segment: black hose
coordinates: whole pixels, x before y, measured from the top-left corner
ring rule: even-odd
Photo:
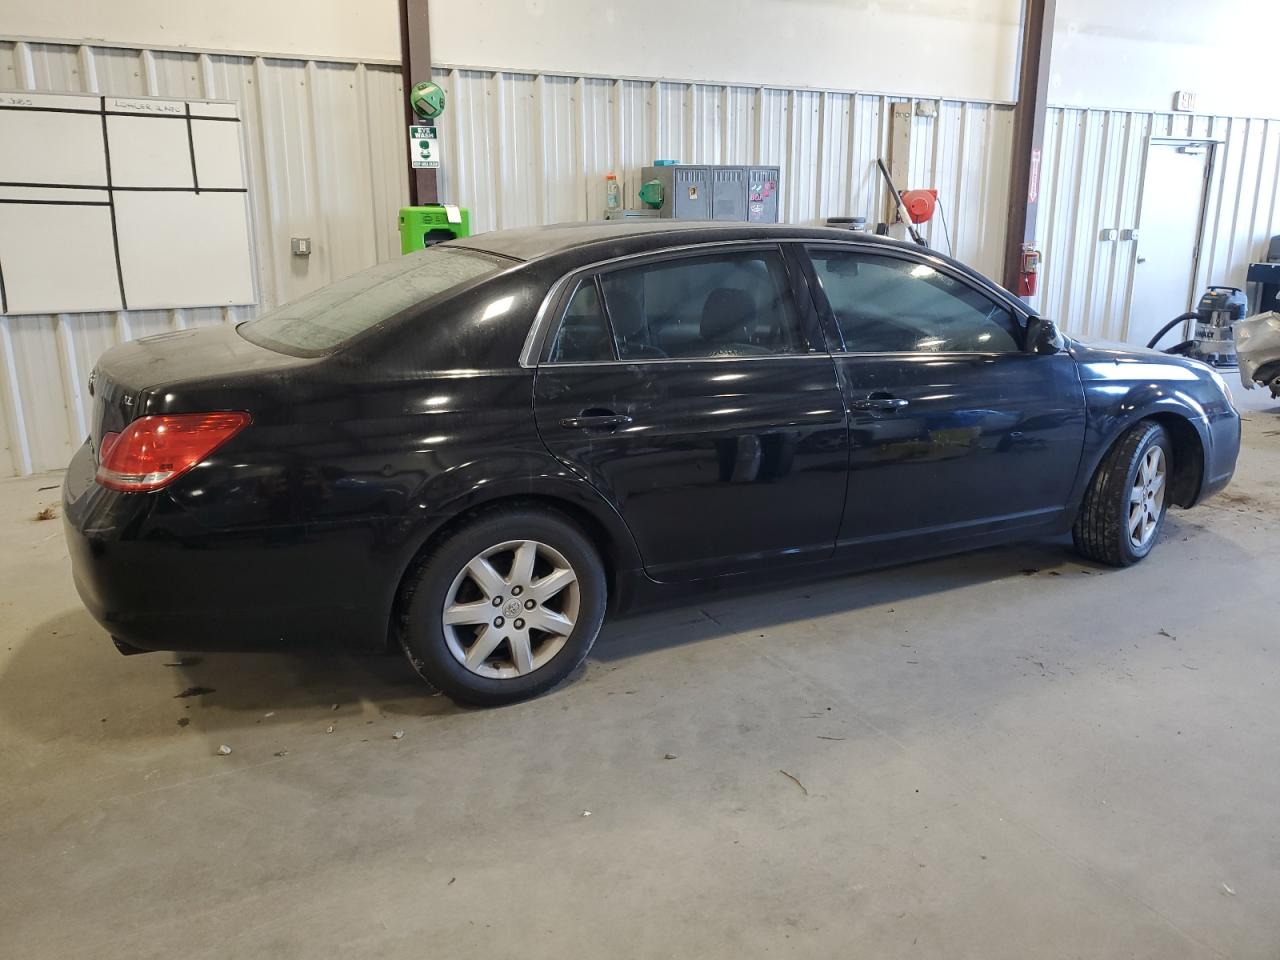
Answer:
[[[1159,331],[1147,344],[1147,348],[1154,348],[1161,338],[1171,330],[1175,326],[1188,320],[1198,319],[1198,313],[1194,312],[1188,312],[1176,317],[1170,321],[1163,327]]]

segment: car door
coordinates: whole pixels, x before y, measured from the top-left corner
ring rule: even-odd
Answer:
[[[812,282],[832,338],[841,340],[834,356],[848,408],[850,431],[850,482],[839,542],[859,554],[897,547],[930,550],[941,544],[1002,531],[1046,529],[1060,523],[1076,476],[1084,440],[1083,391],[1069,354],[1039,355],[1025,351],[1025,330],[1008,304],[938,258],[926,254],[854,245],[807,246]]]
[[[635,537],[647,572],[657,580],[677,581],[747,570],[761,565],[827,557],[832,553],[845,499],[848,451],[843,396],[801,273],[774,243],[695,248],[624,261],[607,269],[582,271],[564,283],[554,327],[548,333],[535,378],[535,409],[539,433],[555,456],[614,503]]]

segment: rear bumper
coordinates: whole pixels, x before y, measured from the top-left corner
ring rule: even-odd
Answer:
[[[386,641],[388,616],[380,589],[375,597],[367,588],[374,565],[359,557],[360,549],[339,527],[316,531],[301,523],[227,531],[208,529],[166,493],[124,494],[101,487],[93,480],[95,467],[88,442],[74,455],[63,484],[64,527],[75,586],[87,610],[113,637],[142,650],[257,650],[341,644],[381,650]]]

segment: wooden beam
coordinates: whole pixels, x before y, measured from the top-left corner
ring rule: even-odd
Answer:
[[[1052,46],[1057,0],[1024,0],[1021,24],[1021,48],[1017,103],[1015,109],[1009,207],[1006,234],[1003,281],[1007,289],[1017,291],[1023,244],[1035,244],[1041,163]]]
[[[888,167],[894,186],[899,190],[911,190],[910,177],[910,162],[914,101],[894,102],[891,109]],[[892,223],[898,218],[897,198],[893,197],[890,192],[886,191],[886,209],[885,222]]]
[[[417,122],[409,102],[409,93],[416,82],[432,80],[428,7],[428,0],[399,0],[401,52],[405,129]],[[407,148],[403,160],[409,167],[409,205],[414,206],[439,202],[437,170],[412,167]]]

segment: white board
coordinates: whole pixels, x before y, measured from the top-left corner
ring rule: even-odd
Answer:
[[[183,301],[190,304],[245,303],[254,300],[243,194],[224,192],[182,192],[130,191],[119,193],[116,202],[120,262],[130,309],[165,308]]]
[[[51,313],[247,304],[255,302],[240,118],[234,103],[0,92],[0,314]]]

